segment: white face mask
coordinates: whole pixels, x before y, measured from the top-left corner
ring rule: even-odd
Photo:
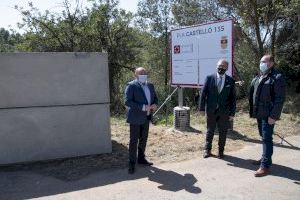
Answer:
[[[147,82],[147,75],[138,75],[138,81],[142,83],[143,84]]]
[[[268,70],[269,69],[267,63],[261,62],[259,67],[262,74],[265,74]]]

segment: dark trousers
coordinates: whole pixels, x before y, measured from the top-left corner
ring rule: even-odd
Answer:
[[[270,167],[272,163],[273,145],[273,137],[272,139],[274,128],[274,124],[272,125],[268,124],[268,119],[263,119],[261,120],[257,120],[259,133],[262,138],[263,150],[261,161],[261,167],[265,168],[269,168]]]
[[[145,152],[147,141],[149,129],[149,120],[145,120],[147,121],[143,124],[142,125],[130,124],[130,133],[129,152],[129,161],[136,164],[137,154],[138,153],[138,158],[140,159],[145,157]]]
[[[219,152],[223,152],[225,147],[227,133],[229,125],[229,116],[225,114],[221,114],[218,113],[214,114],[207,114],[207,128],[206,139],[205,150],[211,150],[212,148],[212,143],[216,126],[218,126],[219,136],[219,143],[218,141],[219,148]]]

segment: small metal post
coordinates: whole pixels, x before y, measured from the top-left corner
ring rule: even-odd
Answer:
[[[183,105],[183,88],[179,87],[178,90],[178,101],[179,107],[181,107],[182,109]]]

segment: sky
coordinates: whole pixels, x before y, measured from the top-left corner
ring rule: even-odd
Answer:
[[[14,6],[17,5],[20,7],[28,8],[28,2],[32,2],[35,7],[39,8],[40,11],[48,10],[51,12],[59,12],[62,8],[62,4],[63,0],[1,0],[0,3],[0,28],[2,27],[6,29],[8,29],[12,28],[20,32],[17,27],[17,23],[22,21],[22,16],[18,11],[14,9]],[[119,8],[122,8],[128,11],[135,12],[136,13],[138,0],[119,0]],[[92,3],[88,3],[87,0],[80,0],[78,1],[82,2],[83,7],[90,5]],[[77,0],[70,0],[71,2],[75,2]]]

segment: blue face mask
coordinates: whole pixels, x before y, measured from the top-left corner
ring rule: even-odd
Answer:
[[[145,84],[147,81],[147,75],[138,75],[138,81],[142,83],[143,84]]]
[[[259,67],[262,74],[266,74],[269,68],[268,67],[267,63],[261,62]]]

